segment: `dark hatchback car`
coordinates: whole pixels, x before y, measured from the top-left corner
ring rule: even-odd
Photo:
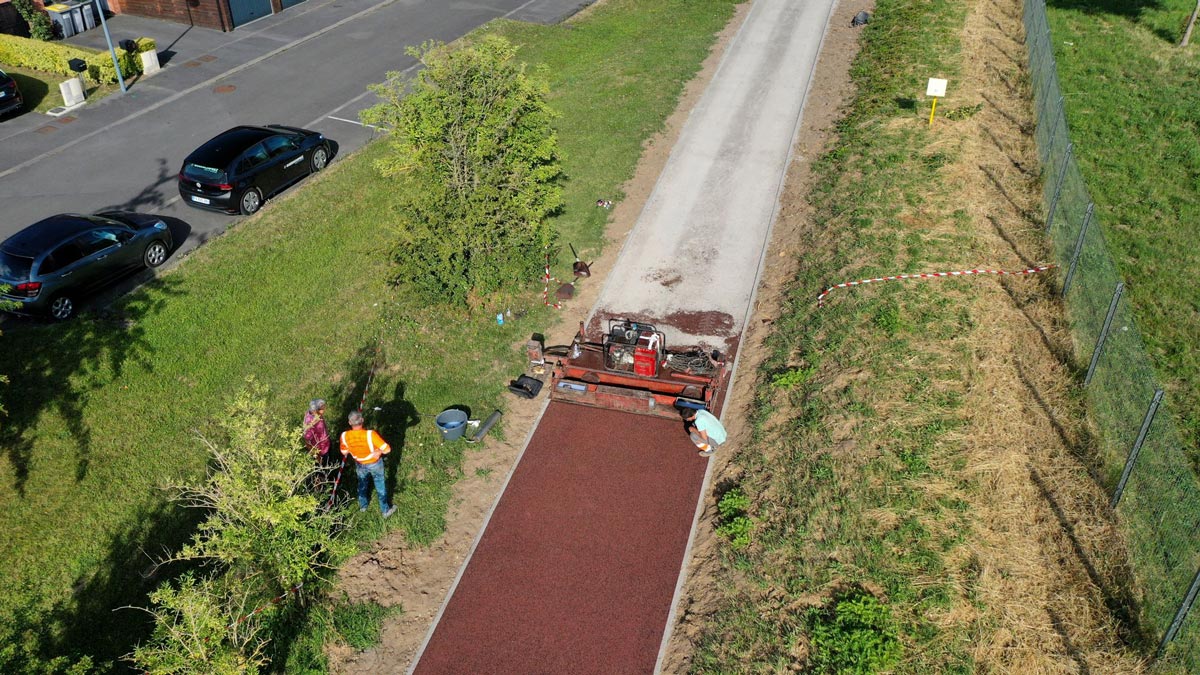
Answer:
[[[308,175],[324,169],[331,156],[330,142],[317,132],[277,125],[263,127],[242,126],[231,129],[206,142],[187,157],[178,176],[179,191],[184,201],[194,207],[248,215],[257,212],[267,199]]]
[[[2,298],[18,305],[13,311],[19,313],[44,313],[63,321],[75,314],[78,298],[118,279],[132,269],[159,267],[167,258],[173,246],[172,236],[166,224],[156,216],[125,212],[106,212],[93,215],[59,214],[37,222],[0,243],[0,284],[7,287]]]
[[[19,110],[23,107],[23,99],[16,80],[1,70],[0,71],[0,116]]]

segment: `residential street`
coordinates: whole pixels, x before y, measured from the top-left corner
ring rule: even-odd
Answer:
[[[152,212],[184,221],[191,229],[172,259],[222,231],[239,218],[192,209],[180,203],[175,178],[184,157],[207,139],[236,124],[283,124],[319,130],[338,143],[338,158],[363,146],[372,132],[356,123],[359,111],[374,103],[366,86],[384,79],[388,71],[411,69],[415,61],[404,53],[405,47],[429,40],[450,41],[499,16],[547,24],[560,21],[590,3],[585,0],[480,0],[476,2],[425,0],[311,0],[228,33],[126,15],[108,20],[113,42],[145,35],[156,39],[163,71],[133,83],[126,94],[117,93],[61,118],[29,112],[0,122],[0,198],[6,206],[0,219],[0,238],[7,237],[39,219],[60,212],[87,212],[115,208]],[[104,32],[98,28],[69,39],[72,43],[105,48]]]

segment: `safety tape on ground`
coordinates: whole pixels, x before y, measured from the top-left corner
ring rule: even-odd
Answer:
[[[841,283],[829,287],[817,296],[818,309],[823,307],[824,300],[833,290],[878,282],[913,279],[921,279],[945,277],[981,275],[1028,275],[1048,270],[1058,266],[1050,264],[1026,269],[1013,271],[982,269],[977,269],[947,272],[907,274],[865,279]]]

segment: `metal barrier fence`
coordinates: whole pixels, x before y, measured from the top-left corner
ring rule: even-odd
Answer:
[[[1024,22],[1036,118],[1036,140],[1041,160],[1046,210],[1045,227],[1062,270],[1061,284],[1080,367],[1086,367],[1085,385],[1089,412],[1097,430],[1102,473],[1123,530],[1134,575],[1130,614],[1136,616],[1141,630],[1152,634],[1157,642],[1156,661],[1158,669],[1200,673],[1200,609],[1191,617],[1186,616],[1200,586],[1200,486],[1188,460],[1187,448],[1155,378],[1150,359],[1136,327],[1119,272],[1107,248],[1101,225],[1102,215],[1094,206],[1073,154],[1045,8],[1045,0],[1024,0]]]

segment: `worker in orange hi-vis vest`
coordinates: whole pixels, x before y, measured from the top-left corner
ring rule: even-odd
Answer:
[[[364,418],[360,411],[352,411],[347,418],[352,429],[342,433],[340,439],[341,452],[343,456],[353,456],[357,465],[359,511],[365,511],[369,506],[368,493],[369,479],[373,480],[381,511],[385,519],[395,513],[396,507],[388,504],[383,457],[392,449],[376,431],[363,429]]]

